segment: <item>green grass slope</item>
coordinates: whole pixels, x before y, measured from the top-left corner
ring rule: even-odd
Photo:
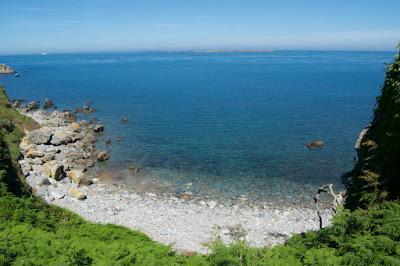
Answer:
[[[213,247],[213,252],[208,256],[183,256],[173,251],[170,247],[156,243],[141,233],[118,226],[93,224],[66,210],[49,205],[29,193],[17,174],[16,161],[18,154],[18,142],[25,127],[35,127],[34,122],[18,114],[9,104],[4,90],[0,88],[0,260],[0,265],[326,265],[400,265],[400,205],[399,201],[400,145],[399,113],[400,109],[400,59],[398,55],[394,62],[388,66],[386,79],[379,98],[374,120],[370,130],[362,142],[361,159],[354,168],[352,182],[348,187],[349,199],[347,204],[335,218],[332,226],[316,232],[310,232],[292,237],[285,245],[280,245],[273,248],[251,248],[241,241],[228,247],[216,241]]]

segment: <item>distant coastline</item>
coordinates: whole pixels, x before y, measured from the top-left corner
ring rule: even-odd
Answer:
[[[201,53],[268,53],[275,52],[272,50],[195,50],[192,52]]]

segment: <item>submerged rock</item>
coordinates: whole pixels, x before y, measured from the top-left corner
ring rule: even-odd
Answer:
[[[75,111],[79,113],[88,114],[96,111],[97,110],[89,105],[83,105],[83,106],[76,109]]]
[[[121,118],[121,122],[126,123],[124,124],[128,123],[129,120],[128,117],[124,116]]]
[[[128,169],[134,174],[135,174],[139,173],[140,169],[139,167],[134,165],[130,165],[129,167],[128,165]]]
[[[306,147],[310,149],[321,148],[323,145],[324,147],[324,142],[321,140],[317,140],[313,141],[309,143],[305,146],[308,146]]]

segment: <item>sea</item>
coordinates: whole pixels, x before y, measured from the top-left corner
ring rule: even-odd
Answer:
[[[189,190],[195,199],[214,199],[219,202],[261,202],[265,204],[294,205],[309,205],[318,187],[332,182],[336,191],[344,190],[342,175],[351,170],[355,162],[354,144],[361,130],[369,124],[384,79],[385,65],[391,61],[396,52],[326,51],[216,52],[159,52],[90,53],[0,56],[0,63],[8,64],[18,71],[19,77],[12,75],[0,75],[0,84],[4,85],[10,98],[28,101],[50,98],[60,110],[72,110],[87,104],[96,109],[94,113],[78,116],[83,119],[101,122],[106,130],[99,135],[98,149],[105,149],[110,155],[110,160],[97,166],[99,175],[106,176],[115,184],[126,186],[140,193],[152,193],[169,196],[177,196]],[[306,144],[314,140],[321,140],[326,144],[320,149],[307,149]],[[129,170],[138,167],[140,172]]]

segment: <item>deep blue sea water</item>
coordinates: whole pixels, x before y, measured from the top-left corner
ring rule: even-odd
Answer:
[[[176,194],[188,190],[194,192],[195,196],[216,198],[220,200],[234,199],[241,196],[256,200],[277,203],[309,203],[317,187],[326,183],[334,183],[336,188],[343,188],[340,178],[341,174],[351,169],[354,163],[354,143],[359,133],[371,120],[372,111],[384,77],[385,63],[392,61],[394,52],[334,52],[312,51],[277,51],[268,53],[221,53],[165,52],[31,55],[23,56],[0,56],[0,63],[7,63],[19,71],[20,77],[0,75],[0,83],[6,86],[9,97],[29,100],[51,98],[60,109],[72,109],[90,101],[97,110],[93,115],[106,126],[102,139],[111,139],[111,145],[105,145],[100,140],[99,147],[110,151],[111,159],[101,167],[101,171],[111,170],[117,179],[128,184],[138,191]],[[322,139],[326,145],[320,150],[308,150],[304,144],[315,139]],[[133,164],[143,168],[138,175],[132,175],[126,167]],[[121,122],[122,115],[129,118],[127,125]]]

